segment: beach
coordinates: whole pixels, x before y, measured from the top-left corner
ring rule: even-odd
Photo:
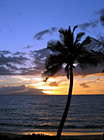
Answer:
[[[57,140],[55,134],[54,136],[50,135],[43,135],[42,133],[40,134],[36,134],[26,135],[14,133],[8,133],[0,132],[0,140],[6,140],[4,139],[9,140],[34,140],[32,139],[37,140]],[[96,135],[63,135],[61,136],[61,140],[104,140],[104,135],[102,134],[103,135],[99,134],[101,135],[94,134]]]

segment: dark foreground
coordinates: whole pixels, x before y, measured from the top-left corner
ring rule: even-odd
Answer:
[[[10,134],[6,133],[7,134],[3,133],[0,133],[0,140],[57,140],[55,136],[52,136],[40,134],[26,135],[22,135],[12,134],[8,133]],[[104,135],[88,135],[84,136],[63,136],[62,135],[61,140],[104,140]]]
[[[30,135],[8,135],[0,134],[0,140],[56,140],[56,137],[55,136],[51,136],[39,135],[34,135],[36,134]]]

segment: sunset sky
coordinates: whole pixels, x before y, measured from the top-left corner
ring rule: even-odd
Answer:
[[[79,24],[79,28],[75,32],[83,31],[88,35],[99,40],[99,36],[104,36],[104,0],[43,0],[0,0],[0,60],[0,94],[30,94],[34,95],[36,94],[41,95],[39,94],[58,95],[66,95],[68,91],[69,82],[64,73],[60,72],[57,76],[52,77],[45,83],[44,83],[41,75],[44,70],[44,59],[48,56],[49,52],[46,48],[47,46],[47,42],[52,39],[59,40],[59,35],[58,30],[61,28],[67,29],[69,25],[72,27]],[[87,69],[83,71],[76,67],[74,78],[74,87],[73,94],[104,94],[104,73],[102,73],[103,67],[99,67],[95,69]]]

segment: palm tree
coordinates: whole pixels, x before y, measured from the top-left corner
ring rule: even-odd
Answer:
[[[46,59],[45,64],[45,68],[46,68],[43,74],[45,81],[51,76],[55,75],[57,72],[63,68],[63,64],[68,80],[70,77],[70,83],[67,100],[66,106],[61,120],[60,123],[57,133],[57,139],[60,140],[61,135],[63,127],[64,127],[64,123],[66,119],[70,105],[72,95],[73,83],[73,69],[75,68],[75,64],[80,66],[82,69],[87,68],[89,67],[87,66],[97,66],[100,62],[100,58],[96,57],[97,55],[97,53],[93,51],[88,51],[85,46],[90,43],[90,37],[87,37],[81,44],[81,41],[82,37],[86,34],[83,32],[81,32],[77,34],[75,40],[74,37],[74,33],[75,29],[79,26],[75,26],[72,32],[70,27],[70,25],[68,29],[68,30],[61,29],[59,30],[60,36],[60,41],[49,41],[47,47],[52,52],[48,58]]]

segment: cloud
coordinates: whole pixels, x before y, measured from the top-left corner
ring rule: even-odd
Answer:
[[[88,30],[86,29],[91,27],[92,28],[98,27],[97,26],[99,22],[99,20],[91,20],[93,21],[86,22],[82,24],[79,24],[79,27],[83,30]]]
[[[103,8],[99,10],[94,12],[95,16],[95,19],[93,20],[91,20],[82,24],[79,24],[79,27],[83,30],[87,30],[89,28],[96,28],[100,22],[103,27],[104,25],[104,8]],[[97,16],[98,14],[98,18]]]
[[[0,75],[11,75],[12,74],[10,70],[2,66],[0,66]]]
[[[9,56],[5,56],[10,52],[2,51],[0,52],[4,53],[0,55],[0,75],[36,75],[40,74],[41,75],[45,69],[44,62],[45,64],[45,60],[50,54],[50,50],[46,49],[48,48],[44,48],[39,50],[30,51],[28,55],[27,53],[24,58],[23,54],[25,53],[21,52],[17,52],[13,54],[14,53],[9,54]],[[78,65],[74,70],[74,74],[77,76],[86,76],[92,74],[102,73],[103,68],[104,70],[104,65],[99,65],[99,66],[95,68],[88,68],[84,70],[82,70]],[[100,48],[102,51],[102,46],[98,47],[97,42],[93,37],[90,44],[90,48],[89,47],[89,46],[85,46],[89,49],[90,49]],[[66,75],[64,71],[65,70],[63,70],[59,72],[54,76],[64,76]]]
[[[9,87],[4,86],[0,88],[0,93],[8,93],[15,92],[22,91],[26,89],[24,85],[20,86],[9,86],[11,87],[7,86]]]
[[[14,54],[10,56],[0,55],[0,75],[33,75],[37,73],[37,68],[36,71],[34,66],[35,64],[32,66],[30,65],[32,62],[32,60],[29,60],[27,57],[29,56],[23,57],[25,56],[21,56],[21,55],[25,54],[21,52],[18,52],[14,53]],[[30,66],[28,66],[29,63]],[[3,53],[4,55],[4,52]]]
[[[97,67],[90,68],[90,67],[83,70],[78,66],[74,69],[74,74],[77,76],[85,76],[93,74],[102,73],[102,71],[104,67],[104,66],[100,65]]]
[[[57,28],[55,27],[50,28],[52,29],[47,29],[39,32],[34,35],[34,39],[38,40],[42,40],[44,35],[49,34],[51,35],[52,34],[56,31],[57,31]]]
[[[100,16],[100,20],[103,27],[104,25],[104,15]]]
[[[35,51],[31,51],[30,53],[31,61],[29,58],[27,61],[27,58],[18,56],[19,57],[9,57],[9,58],[2,55],[0,58],[1,62],[0,60],[0,75],[35,75],[40,74],[40,76],[45,69],[44,62],[45,64],[45,59],[49,56],[50,52],[47,48],[45,48],[40,50]],[[101,73],[104,68],[103,65],[95,68],[91,68],[83,70],[78,66],[74,69],[74,74],[77,76],[86,76],[91,74],[100,73]],[[59,72],[54,76],[64,76],[66,75],[64,71],[65,70],[63,70]],[[31,64],[31,66],[28,66],[28,64]],[[26,66],[25,64],[26,62]],[[19,64],[19,68],[18,66]]]
[[[84,88],[89,88],[89,86],[85,83],[81,83],[80,86],[82,86]]]
[[[45,59],[49,56],[50,52],[47,48],[42,49],[37,51],[31,51],[31,55],[33,58],[34,59],[33,64],[35,64],[35,66],[36,70],[40,72],[41,74],[41,70],[42,72],[45,68],[44,63],[45,63]]]
[[[29,49],[33,47],[34,46],[28,45],[25,47],[22,48],[25,49]]]
[[[14,65],[9,63],[5,65],[8,67],[6,68],[15,69],[13,70],[18,70],[18,68]]]
[[[4,51],[0,51],[0,55],[4,55],[11,54],[11,52],[6,50],[2,50]]]
[[[7,51],[3,50],[5,51],[0,51],[1,52],[0,57],[0,75],[13,75],[20,74],[20,71],[21,67],[25,66],[27,64],[25,64],[28,60],[29,59],[23,56],[20,56],[24,54],[20,52],[17,52],[13,55],[11,52]],[[9,56],[5,56],[8,54],[9,54]],[[19,56],[14,56],[14,55],[18,55]]]
[[[44,95],[42,91],[40,89],[36,89],[28,87],[24,86],[26,85],[23,85],[19,86],[2,86],[0,89],[0,94],[3,95],[7,94],[18,95]]]
[[[40,89],[28,88],[27,94],[28,94],[31,95],[29,94],[34,95],[44,95],[44,94]]]
[[[104,8],[101,9],[97,11],[95,11],[95,14],[98,14],[100,16],[99,19],[103,27],[104,25]]]
[[[55,82],[53,82],[48,85],[50,86],[57,86],[59,85]]]
[[[82,86],[84,88],[88,88],[91,87],[87,85],[89,84],[92,84],[98,86],[98,83],[104,82],[104,79],[98,78],[94,79],[96,80],[90,80],[80,84],[80,86]]]
[[[7,57],[3,55],[1,55],[0,58],[0,65],[8,64],[9,63],[22,64],[23,64],[24,61],[29,60],[25,57],[21,56],[15,57],[9,56]]]
[[[12,55],[25,55],[27,53],[23,52],[18,52],[18,51]]]
[[[41,72],[43,72],[45,68],[44,64],[45,60],[45,58],[47,58],[49,56],[50,52],[48,49],[45,48],[37,51],[31,51],[31,54],[34,60],[34,66],[35,64],[34,71],[35,72],[39,74],[41,74]],[[92,74],[101,73],[104,68],[104,66],[103,65],[99,65],[99,66],[95,68],[96,67],[92,68],[88,68],[84,70],[83,70],[78,66],[74,69],[74,73],[76,76],[80,76],[78,75],[82,76],[86,76]],[[61,76],[59,75],[64,76],[66,75],[64,71],[64,70],[60,71],[54,76]],[[95,44],[93,44],[92,49],[94,45],[95,46],[96,42],[95,41]]]

